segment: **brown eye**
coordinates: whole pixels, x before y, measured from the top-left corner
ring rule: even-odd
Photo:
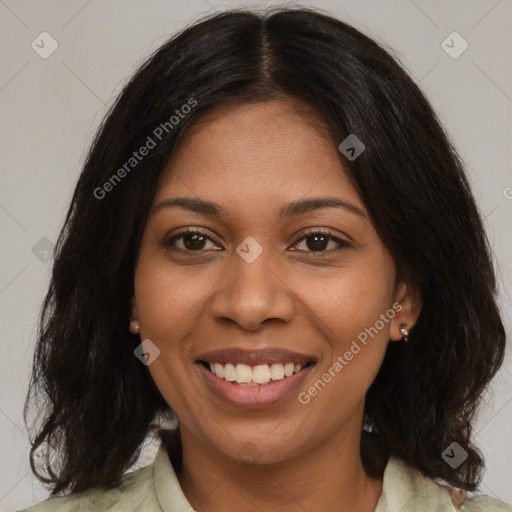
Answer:
[[[349,243],[329,233],[318,231],[308,233],[296,243],[294,247],[298,247],[301,243],[305,242],[306,249],[298,249],[307,252],[332,252],[332,250],[336,251],[341,249],[350,247]],[[330,242],[331,244],[330,249],[329,247]],[[329,248],[329,251],[325,249]]]
[[[187,250],[195,250],[199,249],[200,250],[204,249],[204,246],[207,238],[200,234],[190,234],[188,235],[184,235],[181,237],[183,240],[183,244]]]
[[[164,240],[161,244],[166,248],[179,250],[189,252],[200,252],[204,250],[209,250],[206,246],[208,241],[214,243],[208,236],[200,231],[188,230],[174,235]]]

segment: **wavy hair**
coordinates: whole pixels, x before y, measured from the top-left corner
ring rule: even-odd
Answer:
[[[30,460],[33,473],[56,495],[118,485],[122,474],[136,461],[145,437],[157,428],[155,418],[170,411],[147,370],[133,354],[141,339],[127,331],[134,274],[142,231],[161,175],[185,131],[208,110],[225,103],[259,102],[288,96],[312,107],[340,142],[355,133],[367,149],[352,163],[341,157],[382,239],[394,257],[398,275],[413,280],[419,287],[423,307],[408,343],[390,343],[378,375],[367,393],[365,409],[366,426],[361,439],[361,454],[367,472],[380,475],[390,454],[399,457],[432,478],[441,478],[455,486],[475,491],[480,481],[484,458],[472,442],[472,424],[482,395],[504,358],[505,335],[496,300],[496,284],[489,244],[462,163],[425,96],[390,52],[351,26],[317,10],[280,8],[261,11],[235,9],[208,16],[185,28],[153,53],[130,79],[106,115],[92,143],[57,242],[50,284],[41,312],[31,380],[25,403],[25,424],[34,405],[38,408],[37,425],[32,425]],[[455,470],[445,463],[440,453],[455,440],[468,452],[468,459]],[[58,459],[43,472],[34,464],[35,451],[49,445],[57,451]],[[158,143],[128,171],[126,165],[158,127],[162,127]],[[159,428],[162,440],[175,445],[173,464],[180,465],[179,439]],[[172,115],[187,111],[175,124],[168,122]]]

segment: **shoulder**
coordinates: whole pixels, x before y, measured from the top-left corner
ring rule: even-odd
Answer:
[[[109,490],[96,488],[64,497],[53,497],[39,504],[20,512],[151,512],[168,512],[193,510],[182,491],[179,481],[170,461],[167,451],[164,446],[160,446],[152,462],[141,469],[123,475],[119,486]]]
[[[502,501],[486,495],[479,495],[467,500],[460,506],[460,510],[464,512],[512,512],[512,505]]]
[[[384,473],[383,491],[376,512],[388,512],[396,510],[403,512],[418,512],[422,511],[451,512],[512,512],[512,505],[486,495],[462,495],[456,490],[443,483],[427,478],[418,470],[396,457],[390,457]]]
[[[99,512],[121,512],[132,511],[161,512],[154,489],[154,480],[153,476],[155,461],[152,464],[136,471],[122,475],[120,486],[110,489],[102,489],[96,488],[83,492],[61,497],[52,497],[38,504],[17,512],[89,512],[93,510]]]

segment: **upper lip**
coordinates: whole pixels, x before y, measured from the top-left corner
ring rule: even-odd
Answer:
[[[290,363],[306,365],[309,362],[316,360],[313,356],[299,353],[284,349],[267,347],[267,348],[252,349],[242,348],[232,348],[220,349],[203,353],[196,358],[197,362],[202,361],[209,363],[232,364],[245,364],[251,366],[266,364],[280,363],[283,364]]]

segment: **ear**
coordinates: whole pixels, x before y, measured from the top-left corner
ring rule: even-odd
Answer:
[[[418,287],[412,281],[402,281],[398,284],[395,296],[394,308],[397,313],[390,323],[390,340],[397,341],[405,337],[400,331],[401,324],[404,323],[407,330],[411,330],[416,323],[420,313],[422,305],[420,292]]]
[[[130,315],[129,328],[131,333],[133,334],[137,334],[140,332],[140,328],[138,318],[138,313],[136,304],[135,299],[136,298],[132,297],[131,302],[131,308]]]

